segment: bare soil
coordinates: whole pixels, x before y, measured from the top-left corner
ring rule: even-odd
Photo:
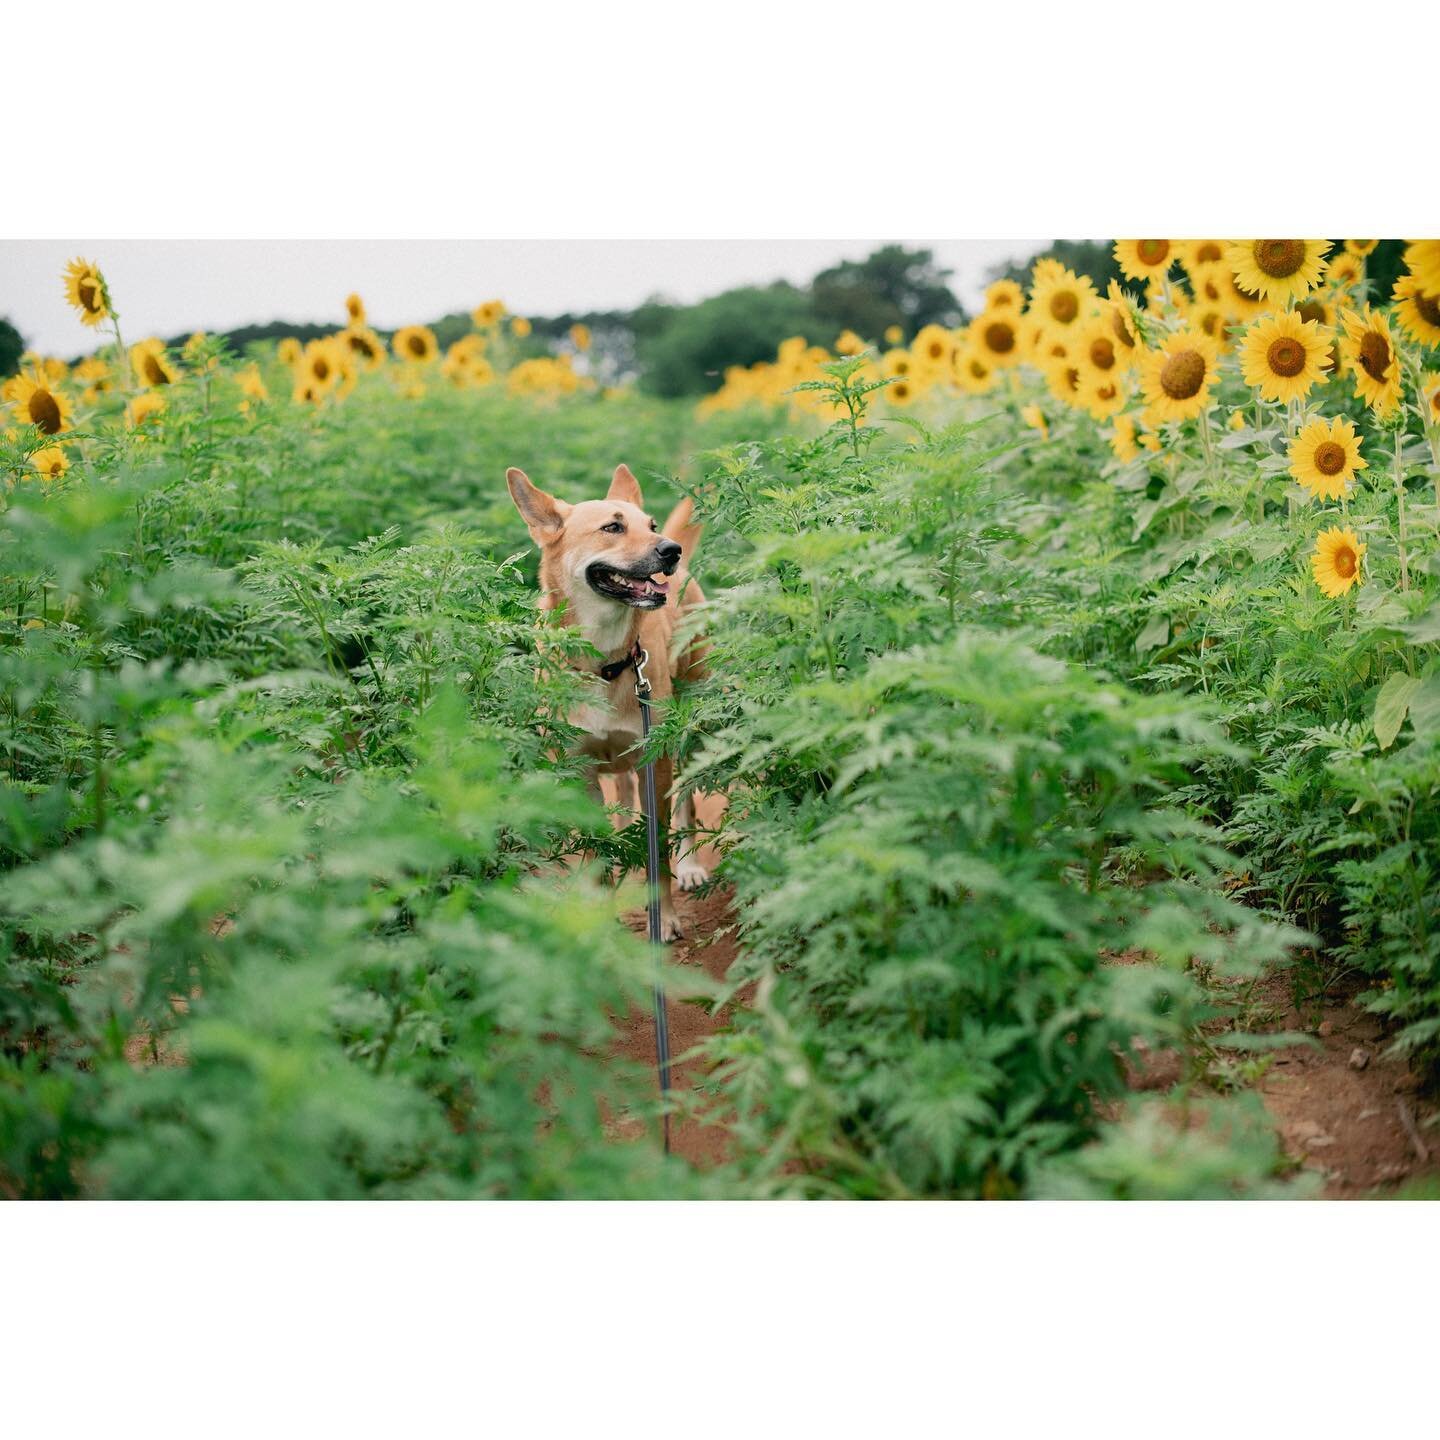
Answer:
[[[1357,985],[1333,992],[1295,1008],[1288,975],[1279,973],[1259,982],[1249,998],[1249,1012],[1267,1017],[1251,1029],[1305,1034],[1309,1041],[1278,1050],[1253,1087],[1272,1117],[1286,1154],[1298,1165],[1322,1176],[1326,1199],[1383,1199],[1418,1181],[1440,1182],[1440,1106],[1421,1092],[1421,1078],[1404,1059],[1385,1057],[1390,1038],[1380,1020],[1356,1004]],[[735,955],[729,894],[718,890],[702,898],[684,897],[678,902],[687,937],[671,949],[674,963],[700,965],[716,980],[722,979]],[[725,1128],[679,1118],[672,1131],[673,1151],[701,1169],[726,1158]],[[725,1013],[712,1018],[706,1006],[671,1002],[668,1013],[673,1054],[679,1055],[727,1024]],[[1168,1091],[1185,1076],[1183,1058],[1175,1051],[1146,1052],[1130,1071],[1130,1087],[1137,1092]],[[649,1011],[634,1011],[620,1023],[617,1052],[640,1064],[654,1064],[654,1025]],[[672,1081],[677,1089],[694,1085],[703,1067],[693,1061],[676,1067]],[[639,909],[626,917],[632,928],[644,934],[646,913]],[[1146,963],[1133,955],[1114,956],[1115,963]]]

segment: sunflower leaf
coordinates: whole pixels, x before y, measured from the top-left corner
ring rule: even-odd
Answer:
[[[1388,749],[1396,738],[1409,710],[1412,699],[1422,683],[1420,679],[1401,672],[1389,677],[1377,696],[1373,721],[1374,732],[1381,749]]]

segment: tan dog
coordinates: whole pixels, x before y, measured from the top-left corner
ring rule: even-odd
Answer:
[[[701,527],[690,524],[691,502],[684,499],[661,529],[643,507],[640,485],[624,463],[617,467],[605,499],[569,504],[539,490],[519,468],[505,474],[511,495],[541,553],[542,608],[563,610],[562,621],[575,625],[602,658],[596,669],[605,688],[595,702],[582,704],[568,717],[583,733],[579,751],[594,762],[588,783],[598,797],[600,774],[616,775],[622,799],[635,806],[635,749],[642,737],[634,667],[626,663],[637,643],[649,654],[647,673],[655,702],[669,700],[675,679],[702,676],[704,647],[692,640],[676,655],[675,632],[679,619],[705,599],[684,563],[699,537]],[[668,941],[682,936],[672,903],[669,846],[673,762],[664,757],[654,763],[661,848],[662,935]],[[699,887],[709,876],[697,859],[691,833],[695,823],[692,796],[684,795],[673,803],[675,827],[682,833],[675,855],[674,880],[683,891]]]

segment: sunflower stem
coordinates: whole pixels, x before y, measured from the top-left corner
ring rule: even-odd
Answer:
[[[1393,460],[1393,474],[1398,513],[1398,548],[1400,567],[1400,585],[1402,592],[1409,592],[1405,495],[1402,453],[1403,424],[1395,428]]]

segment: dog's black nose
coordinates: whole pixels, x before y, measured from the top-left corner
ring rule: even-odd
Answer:
[[[682,546],[676,542],[667,538],[659,540],[655,546],[655,550],[663,568],[668,572],[672,571],[678,563],[683,551]]]

